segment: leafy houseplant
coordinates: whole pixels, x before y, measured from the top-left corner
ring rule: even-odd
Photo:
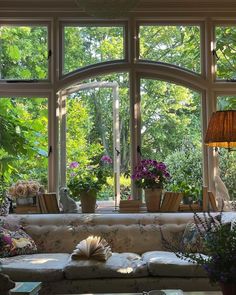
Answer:
[[[236,223],[222,223],[222,212],[215,217],[205,213],[202,218],[195,211],[194,216],[195,225],[202,243],[202,249],[197,249],[199,254],[192,253],[191,249],[183,251],[184,250],[175,249],[164,239],[165,244],[174,251],[177,257],[184,259],[197,264],[203,267],[207,273],[211,283],[221,283],[223,294],[232,295],[236,295]],[[201,254],[203,248],[205,254]]]
[[[69,167],[70,171],[68,186],[74,198],[80,198],[81,202],[82,212],[85,213],[92,213],[95,211],[96,201],[96,196],[98,191],[100,191],[103,185],[106,184],[107,178],[109,176],[110,168],[112,160],[109,156],[103,155],[98,164],[90,163],[86,165],[83,165],[75,161],[70,163]]]
[[[98,163],[90,163],[86,165],[83,165],[75,161],[70,163],[69,168],[69,180],[67,184],[74,198],[75,198],[81,194],[81,192],[97,191],[101,190],[102,186],[106,184],[107,178],[111,169],[112,160],[109,156],[103,155]]]

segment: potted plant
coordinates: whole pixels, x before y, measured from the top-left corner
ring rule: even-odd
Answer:
[[[134,173],[131,177],[134,181],[137,187],[144,189],[145,195],[145,199],[148,212],[156,212],[160,210],[160,206],[162,191],[165,182],[166,182],[170,179],[170,175],[165,164],[162,162],[158,162],[155,160],[148,159],[144,159],[140,161],[139,165],[135,167]]]
[[[101,189],[103,185],[107,183],[107,178],[111,170],[112,159],[108,155],[103,155],[98,163],[90,162],[92,163],[82,164],[76,161],[71,162],[69,166],[69,172],[67,185],[71,192],[74,199],[79,198],[81,202],[82,212],[85,213],[91,213],[95,212],[96,198],[97,194]]]
[[[177,257],[187,260],[201,266],[207,272],[210,282],[215,283],[219,283],[222,289],[223,295],[236,295],[236,222],[230,223],[222,223],[222,212],[216,216],[213,216],[209,213],[204,213],[202,218],[196,211],[194,214],[194,222],[199,238],[195,245],[191,247],[178,249],[174,249],[170,243],[164,239],[166,247],[174,251]]]
[[[36,209],[37,205],[37,197],[45,192],[44,187],[38,182],[34,180],[20,180],[22,181],[18,181],[14,184],[8,189],[8,195],[15,199],[17,208],[21,207],[27,209],[27,206],[35,207]],[[23,213],[24,210],[20,212]]]

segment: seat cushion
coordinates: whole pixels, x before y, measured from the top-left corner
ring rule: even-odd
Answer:
[[[9,275],[12,280],[17,281],[53,281],[63,279],[63,270],[65,266],[68,262],[70,255],[65,253],[57,254],[51,254],[43,253],[45,254],[22,255],[13,257],[5,258],[0,259],[1,266],[2,270],[5,274]]]
[[[148,268],[150,274],[154,276],[169,277],[207,277],[207,275],[203,268],[195,264],[179,258],[172,252],[158,251],[152,251],[143,253],[142,258],[147,264]]]
[[[94,260],[71,260],[64,269],[66,279],[78,279],[101,278],[127,277],[144,277],[148,275],[146,264],[142,261],[140,256],[136,254],[132,253],[112,253],[112,256],[105,262],[98,261]]]

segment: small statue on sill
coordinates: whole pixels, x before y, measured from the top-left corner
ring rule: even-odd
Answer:
[[[65,213],[78,213],[78,208],[76,203],[69,195],[69,191],[67,187],[60,187],[59,191],[60,201],[61,205],[62,204],[64,214]]]

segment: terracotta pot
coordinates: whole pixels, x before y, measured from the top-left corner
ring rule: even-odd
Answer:
[[[82,213],[93,213],[95,212],[96,202],[96,198],[97,192],[93,190],[89,191],[86,191],[80,192],[80,196],[81,204]]]
[[[236,293],[236,282],[234,283],[220,283],[221,288],[223,295],[235,295]]]
[[[148,213],[149,212],[156,212],[160,211],[160,206],[162,193],[162,189],[156,188],[154,189],[145,189],[145,200]]]

